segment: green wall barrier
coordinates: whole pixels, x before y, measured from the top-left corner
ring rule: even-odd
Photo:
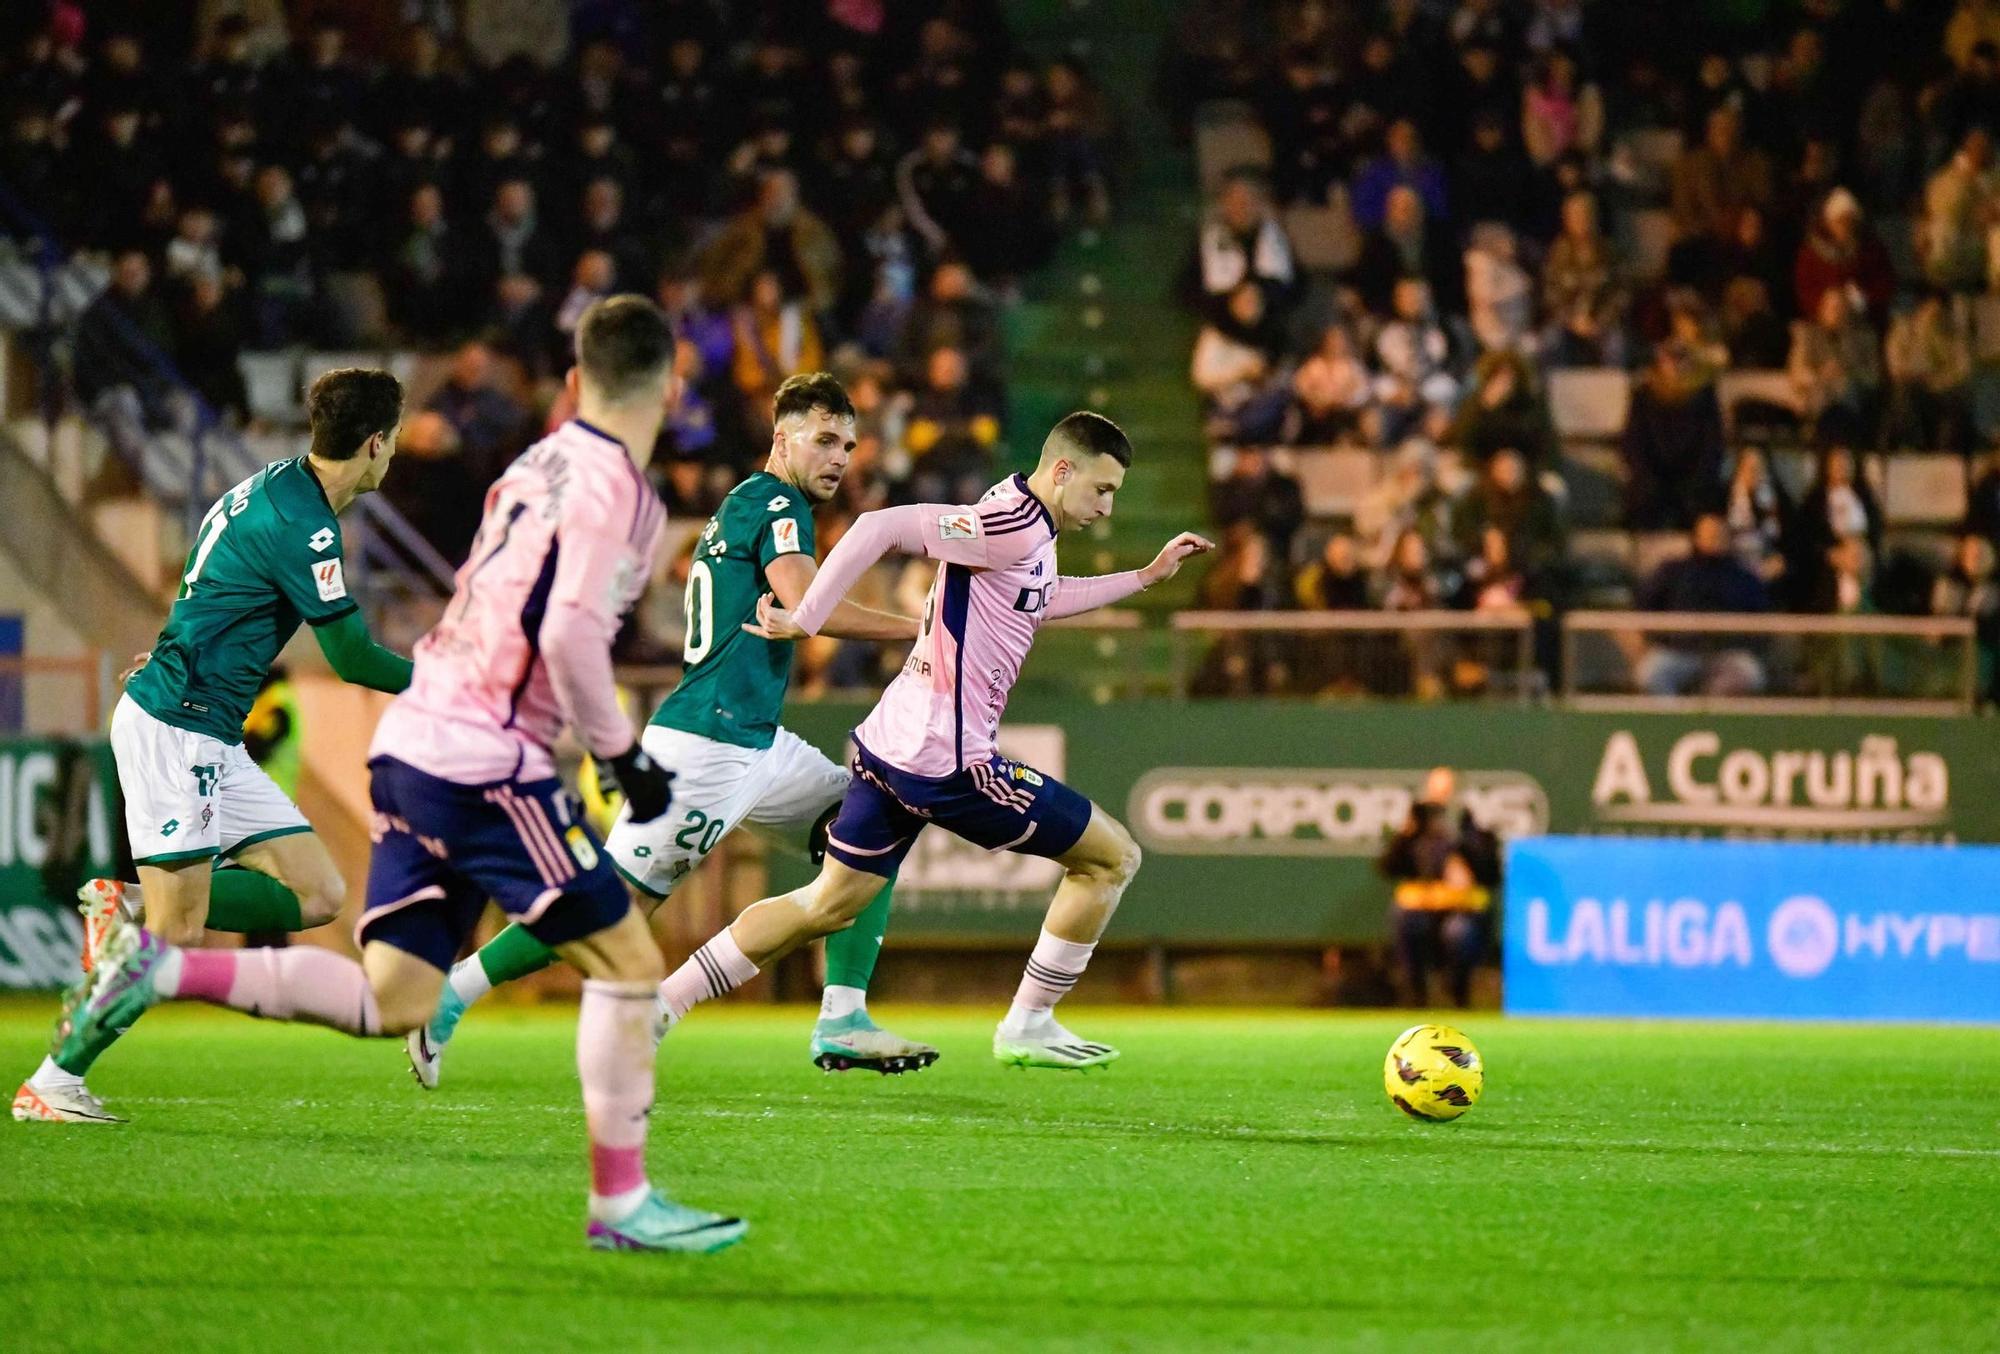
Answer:
[[[103,741],[0,740],[0,988],[48,989],[64,985],[78,976],[82,924],[73,906],[73,893],[87,877],[116,870],[116,821],[111,753]]]
[[[1401,824],[1428,768],[1444,763],[1460,771],[1460,799],[1482,823],[1508,836],[1558,833],[1937,843],[2000,841],[2000,721],[1810,716],[1589,714],[1498,706],[1327,705],[1141,700],[1102,706],[1024,699],[1010,705],[1002,750],[1061,776],[1124,821],[1146,849],[1146,861],[1109,934],[1114,943],[1314,944],[1382,939],[1386,932],[1387,890],[1372,864],[1385,836]],[[900,880],[896,938],[953,941],[1030,937],[1057,879],[1054,866],[981,852],[930,830]],[[800,704],[787,711],[789,727],[835,756],[867,706]],[[804,875],[787,865],[779,878],[788,887]]]

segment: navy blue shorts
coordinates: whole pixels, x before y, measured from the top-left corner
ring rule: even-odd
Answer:
[[[490,898],[545,945],[552,947],[588,936],[622,920],[630,906],[628,895],[589,828],[579,818],[557,778],[472,787],[441,779],[388,756],[371,760],[372,846],[365,910],[356,931],[357,942],[382,941],[448,971]]]
[[[894,876],[925,824],[935,824],[982,848],[1051,858],[1059,857],[1076,844],[1089,824],[1092,803],[1069,786],[1022,763],[997,756],[941,779],[916,776],[889,765],[858,744],[851,766],[853,777],[828,835],[827,854],[854,869],[885,877]]]

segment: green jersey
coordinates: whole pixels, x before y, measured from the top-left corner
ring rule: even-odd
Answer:
[[[321,485],[302,457],[273,463],[230,490],[207,511],[185,563],[182,584],[148,663],[127,685],[127,695],[161,721],[233,744],[241,742],[243,725],[271,665],[303,622],[318,626],[336,621],[357,610],[344,582],[342,533]]]
[[[772,746],[788,685],[793,655],[793,643],[769,641],[744,632],[742,626],[755,620],[758,600],[769,588],[764,568],[779,555],[799,553],[812,557],[815,547],[811,504],[800,490],[761,470],[732,489],[699,538],[690,566],[685,595],[686,634],[683,677],[650,722],[736,746],[763,748]]]

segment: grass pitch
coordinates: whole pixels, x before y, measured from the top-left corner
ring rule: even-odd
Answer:
[[[1075,1029],[1123,1045],[1121,1063],[1091,1075],[1003,1071],[987,1055],[991,1013],[892,1008],[889,1023],[946,1050],[937,1068],[901,1079],[821,1075],[807,1062],[805,1009],[704,1008],[667,1042],[650,1155],[657,1177],[688,1202],[740,1211],[753,1222],[747,1243],[715,1257],[613,1256],[582,1248],[583,1151],[569,1008],[490,1009],[471,1015],[431,1096],[408,1080],[399,1048],[197,1010],[157,1011],[101,1065],[92,1083],[135,1122],[115,1129],[0,1124],[0,1342],[18,1350],[940,1349],[1991,1350],[2000,1346],[2000,1085],[1992,1031],[1523,1022],[1476,1014],[1456,1019],[1487,1056],[1486,1100],[1458,1124],[1408,1122],[1384,1100],[1380,1060],[1411,1016],[1064,1010]],[[0,1053],[22,1074],[41,1056],[52,1002],[0,1002]]]

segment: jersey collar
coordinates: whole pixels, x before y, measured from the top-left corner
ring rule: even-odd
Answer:
[[[306,455],[271,465],[266,481],[268,499],[280,516],[289,521],[323,512],[331,516],[333,512],[324,487],[313,472]]]
[[[570,421],[574,426],[598,438],[617,446],[621,451],[629,454],[629,450],[623,440],[579,417],[573,417]]]
[[[1052,534],[1056,532],[1052,516],[1047,507],[1032,490],[1025,476],[1017,472],[1012,477],[1013,483],[1030,502],[1034,503]]]

